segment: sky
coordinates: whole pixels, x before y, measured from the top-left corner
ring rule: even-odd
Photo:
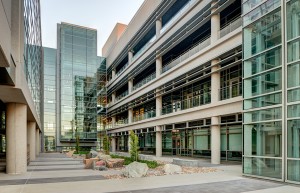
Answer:
[[[121,23],[128,24],[133,17],[136,12],[142,4],[144,0],[41,0],[41,12],[42,34],[42,39],[44,47],[56,48],[57,41],[56,37],[57,33],[57,23],[65,22],[97,29],[98,43],[98,55],[101,56],[101,52],[102,48],[114,27],[117,22]]]

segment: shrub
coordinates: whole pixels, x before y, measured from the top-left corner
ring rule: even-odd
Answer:
[[[124,165],[128,165],[133,162],[136,160],[134,160],[130,157],[126,157],[117,155],[111,155],[112,158],[120,158],[124,159]],[[159,165],[156,161],[142,160],[138,160],[138,162],[142,163],[146,163],[149,168],[155,168],[159,166],[160,164]]]

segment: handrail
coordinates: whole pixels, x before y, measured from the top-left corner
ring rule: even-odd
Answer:
[[[211,41],[210,40],[210,36],[204,38],[204,40],[198,43],[194,46],[183,53],[176,58],[165,65],[161,70],[161,74],[165,72],[174,67],[183,61],[187,59],[197,53],[201,50],[210,45]]]
[[[219,38],[222,38],[223,37],[231,32],[232,32],[242,26],[242,18],[240,17],[238,17],[236,18],[224,27],[219,31]]]
[[[135,85],[134,87],[133,85],[133,91],[137,89],[146,84],[152,80],[156,78],[156,72],[153,72],[153,73],[147,76],[147,77],[140,81],[136,84]]]
[[[193,97],[189,99],[182,100],[162,107],[162,115],[184,110],[208,104],[211,102],[211,92],[207,92],[200,95]]]

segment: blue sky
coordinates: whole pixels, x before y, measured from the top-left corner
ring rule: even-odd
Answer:
[[[47,47],[56,48],[56,33],[57,23],[66,22],[84,26],[93,28],[97,29],[98,33],[98,55],[101,55],[101,50],[106,40],[117,22],[128,24],[138,9],[142,4],[144,0],[41,0],[41,10],[42,30],[42,34],[43,46]]]

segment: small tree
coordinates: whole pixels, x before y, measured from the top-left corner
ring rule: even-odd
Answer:
[[[104,153],[107,155],[109,155],[110,151],[110,142],[109,135],[108,137],[106,133],[103,138],[103,145]]]
[[[139,147],[138,137],[131,129],[130,134],[130,155],[132,160],[137,161],[138,161],[138,157],[139,151],[138,153]]]
[[[75,149],[77,154],[79,154],[80,146],[80,139],[78,133],[76,136],[76,144]]]

